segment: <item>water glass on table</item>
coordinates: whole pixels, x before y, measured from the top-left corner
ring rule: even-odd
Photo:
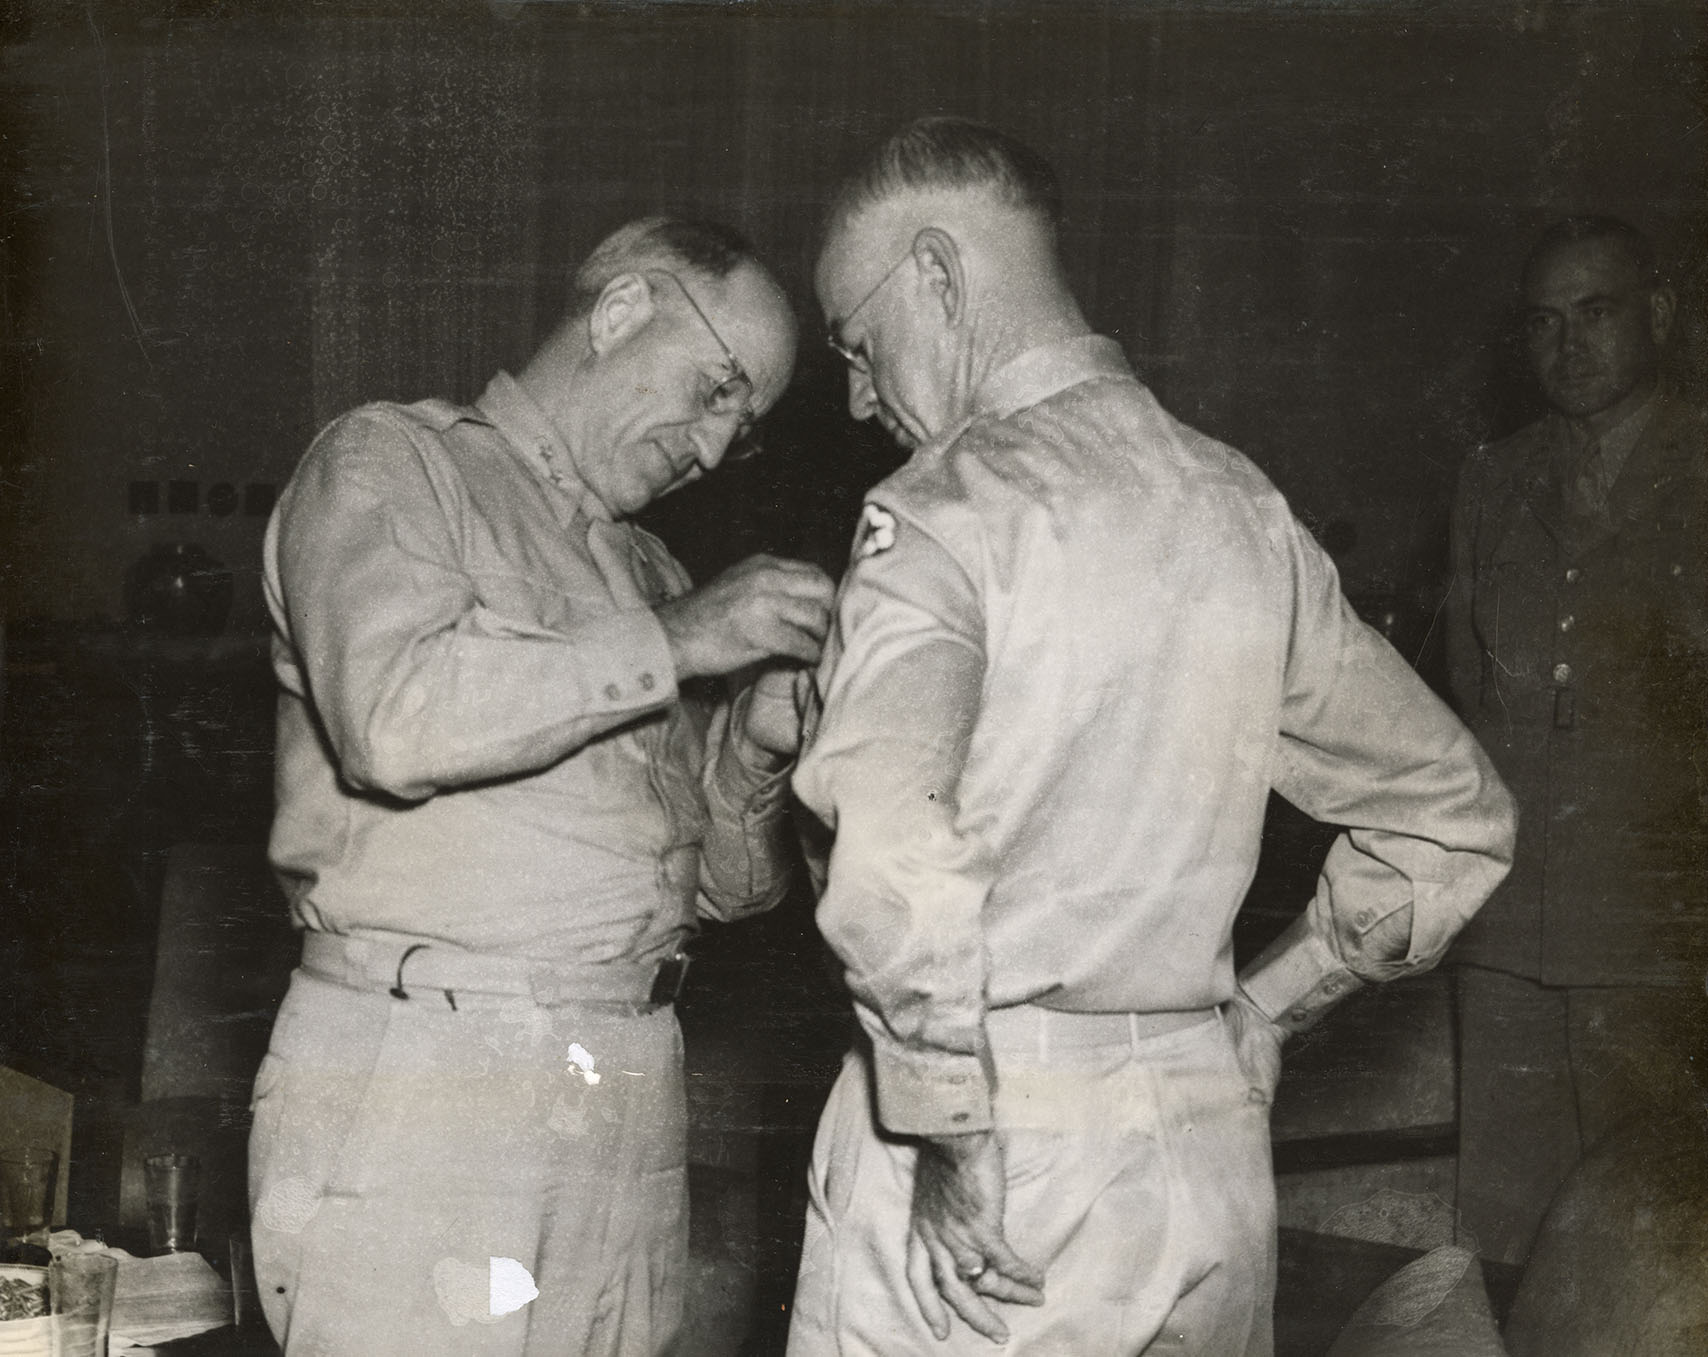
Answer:
[[[144,1172],[150,1247],[151,1253],[185,1252],[194,1249],[200,1166],[199,1159],[193,1155],[166,1153],[148,1156],[144,1162]]]
[[[57,1256],[49,1269],[49,1295],[54,1331],[54,1357],[108,1357],[108,1339],[119,1263],[115,1257],[101,1253],[68,1253]]]
[[[54,1150],[41,1147],[19,1147],[0,1151],[0,1263],[46,1264],[48,1259],[46,1248],[58,1157]]]

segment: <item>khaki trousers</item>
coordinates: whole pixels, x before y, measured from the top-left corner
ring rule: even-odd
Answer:
[[[1461,965],[1456,976],[1460,1062],[1458,1208],[1482,1255],[1506,1263],[1523,1264],[1549,1202],[1581,1157],[1612,1129],[1628,1118],[1674,1109],[1693,1096],[1692,1066],[1708,1066],[1708,1006],[1698,992],[1680,987],[1556,987],[1480,966]]]
[[[1268,1098],[1242,1075],[1220,1016],[1159,1036],[1135,1036],[1120,1015],[1062,1015],[1027,1008],[992,1015],[991,1036],[998,1081],[996,1120],[1007,1154],[1007,1236],[1020,1256],[1046,1269],[1046,1303],[1040,1308],[996,1303],[1012,1335],[1004,1351],[1029,1357],[1120,1357],[1167,1352],[1216,1357],[1267,1357],[1271,1353],[1275,1255],[1275,1205],[1268,1136]],[[915,1150],[874,1126],[867,1054],[850,1054],[821,1118],[810,1178],[810,1204],[788,1349],[789,1357],[899,1357],[909,1354],[990,1354],[994,1347],[955,1318],[948,1342],[936,1342],[918,1313],[904,1274]]]
[[[288,1357],[648,1357],[671,1350],[680,1327],[686,1259],[685,1134],[680,1035],[673,1012],[538,1006],[532,999],[487,997],[419,989],[407,1001],[297,971],[256,1082],[250,1160],[253,1255],[264,1311]],[[505,1313],[504,1293],[525,1269],[540,1296]]]

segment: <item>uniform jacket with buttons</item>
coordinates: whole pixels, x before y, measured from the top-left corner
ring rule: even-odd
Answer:
[[[1610,491],[1604,518],[1568,508],[1561,423],[1552,416],[1470,456],[1462,472],[1452,525],[1454,579],[1448,603],[1449,662],[1456,701],[1519,800],[1521,819],[1514,870],[1457,943],[1455,957],[1551,984],[1701,984],[1708,961],[1708,415],[1663,394]]]
[[[558,964],[646,961],[673,951],[700,913],[725,919],[774,904],[786,887],[786,778],[744,766],[728,733],[738,716],[720,696],[681,692],[654,604],[688,589],[687,576],[656,538],[613,518],[581,480],[554,429],[520,387],[501,373],[475,406],[371,404],[339,418],[316,439],[280,500],[266,537],[264,582],[275,629],[273,663],[280,685],[272,857],[301,927],[443,944]]]

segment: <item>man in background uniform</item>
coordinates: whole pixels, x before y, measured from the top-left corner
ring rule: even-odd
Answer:
[[[1461,1061],[1460,1209],[1486,1256],[1521,1263],[1549,1200],[1579,1156],[1622,1115],[1688,1098],[1708,1049],[1702,985],[1708,965],[1708,418],[1667,392],[1658,358],[1674,315],[1673,293],[1659,283],[1651,244],[1629,224],[1601,216],[1562,220],[1537,241],[1523,269],[1523,337],[1549,414],[1465,461],[1452,522],[1453,583],[1447,612],[1450,674],[1456,702],[1514,791],[1523,815],[1513,873],[1456,945]]]

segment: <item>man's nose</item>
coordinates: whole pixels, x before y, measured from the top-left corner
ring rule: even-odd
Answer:
[[[690,436],[695,462],[704,472],[712,472],[723,461],[740,425],[740,417],[734,414],[725,416],[708,415]]]
[[[870,373],[851,366],[848,371],[848,401],[850,416],[858,422],[872,418],[876,412],[878,404]]]

